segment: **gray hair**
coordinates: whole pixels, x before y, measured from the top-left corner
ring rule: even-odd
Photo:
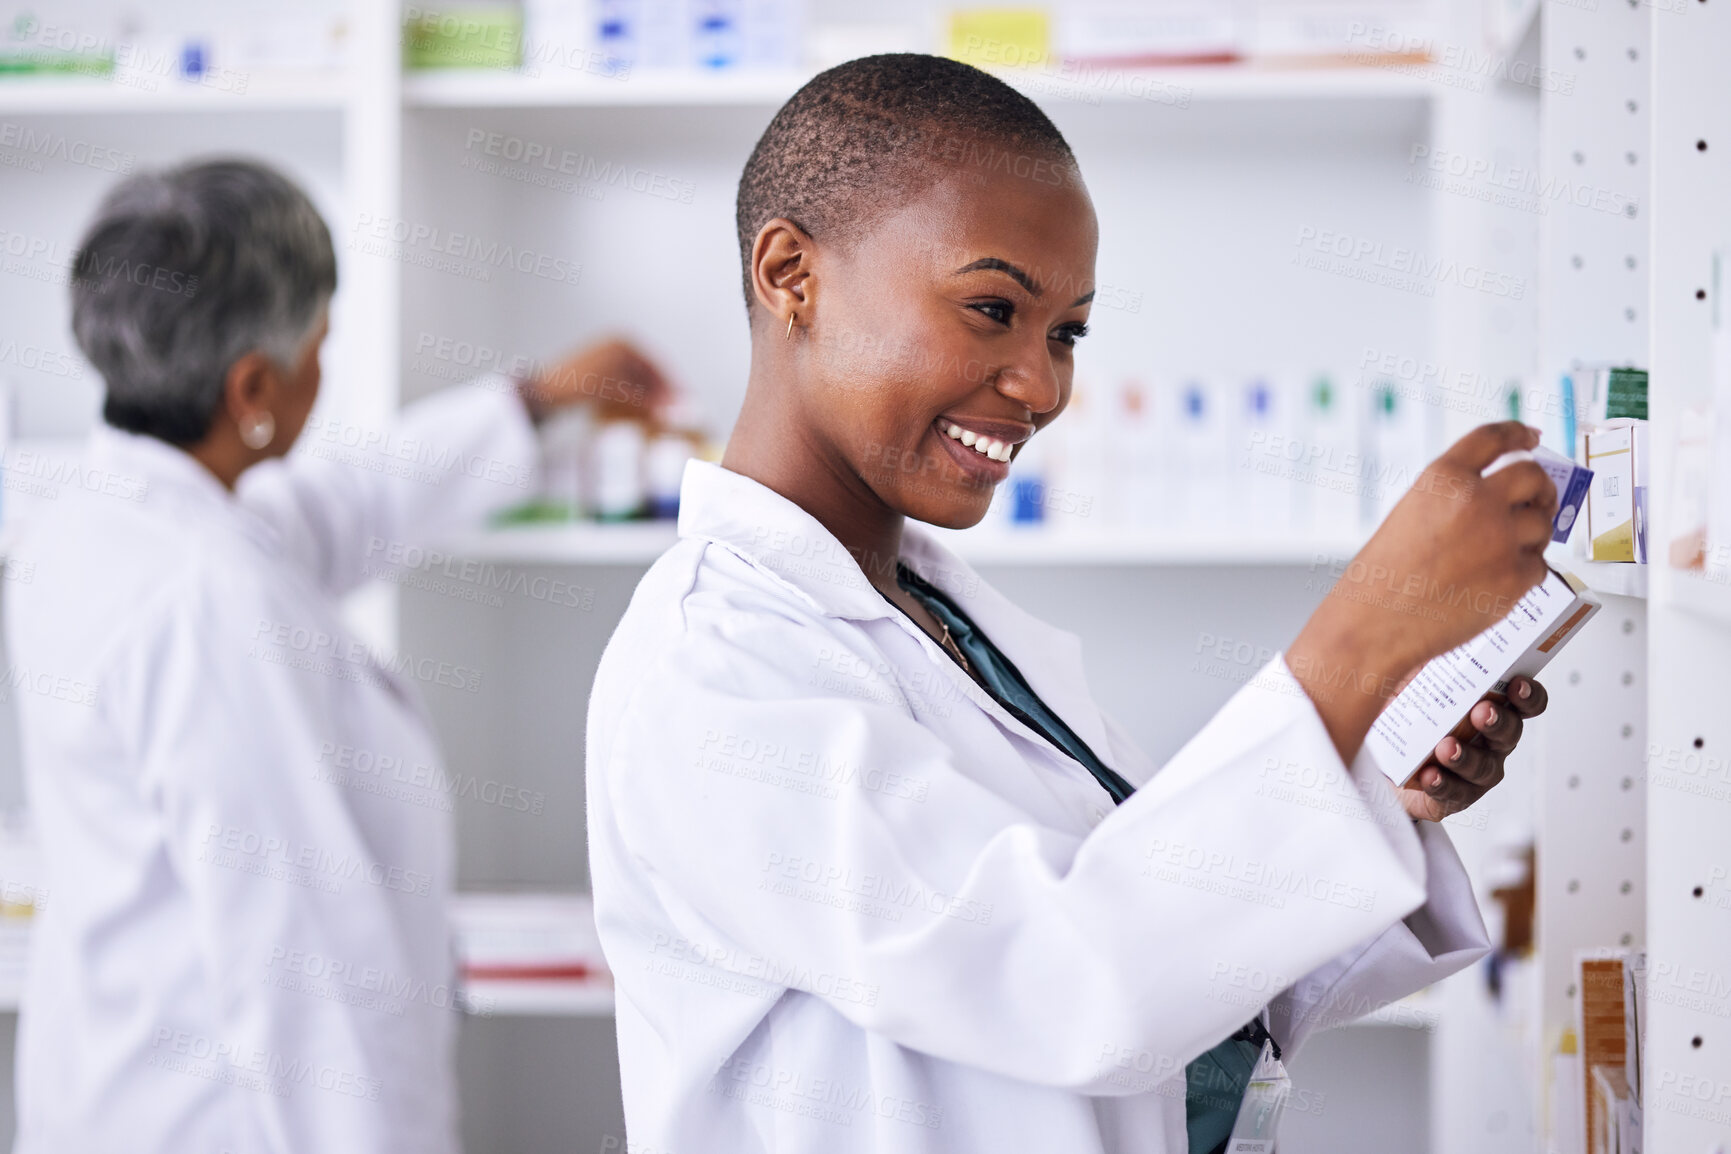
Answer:
[[[244,354],[261,352],[287,371],[297,363],[337,285],[336,262],[329,231],[305,192],[281,174],[257,163],[220,159],[131,176],[108,194],[80,244],[71,276],[74,336],[107,385],[103,413],[108,424],[179,445],[195,443],[207,434],[221,403],[226,372]]]

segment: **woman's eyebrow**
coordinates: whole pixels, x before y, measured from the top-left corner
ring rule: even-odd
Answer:
[[[1042,295],[1042,290],[1028,274],[1013,263],[998,258],[986,257],[975,261],[954,271],[956,275],[983,270],[1001,271],[1007,274],[1033,296],[1037,298]]]
[[[1011,262],[997,258],[987,257],[973,262],[955,270],[955,275],[984,270],[1004,272],[1036,298],[1043,296],[1043,290],[1026,272]],[[1093,300],[1095,295],[1095,291],[1090,291],[1075,300],[1070,307],[1078,307]]]

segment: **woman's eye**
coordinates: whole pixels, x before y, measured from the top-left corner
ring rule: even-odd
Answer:
[[[1001,324],[1008,324],[1013,314],[1013,308],[1007,302],[999,301],[975,302],[968,306]]]
[[[1077,341],[1088,334],[1088,326],[1084,323],[1074,323],[1062,326],[1053,332],[1052,338],[1067,346],[1074,346]]]

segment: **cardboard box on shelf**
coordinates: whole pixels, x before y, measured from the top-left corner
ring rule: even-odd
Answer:
[[[1629,1154],[1630,1131],[1632,1127],[1630,1090],[1623,1065],[1595,1065],[1592,1069],[1591,1087],[1592,1106],[1588,1114],[1594,1128],[1589,1136],[1588,1154]]]
[[[1599,951],[1577,957],[1577,997],[1575,1001],[1585,1082],[1583,1088],[1586,1104],[1585,1129],[1591,1151],[1595,1136],[1608,1133],[1615,1123],[1614,1119],[1602,1116],[1607,1108],[1616,1109],[1617,1099],[1604,1100],[1595,1090],[1595,1077],[1597,1069],[1614,1068],[1621,1082],[1626,1058],[1626,1026],[1624,1014],[1624,957],[1616,951]],[[1622,1100],[1627,1100],[1627,1086],[1623,1084]]]
[[[1594,472],[1587,503],[1590,558],[1595,561],[1624,562],[1646,562],[1648,425],[1645,421],[1624,420],[1589,429],[1584,434],[1586,463]]]

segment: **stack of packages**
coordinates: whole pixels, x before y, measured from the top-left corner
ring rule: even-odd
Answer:
[[[1557,1060],[1553,1107],[1553,1128],[1558,1150],[1594,1154],[1642,1154],[1642,1064],[1646,1015],[1646,954],[1637,952],[1600,950],[1577,956],[1576,1025],[1565,1033]]]

